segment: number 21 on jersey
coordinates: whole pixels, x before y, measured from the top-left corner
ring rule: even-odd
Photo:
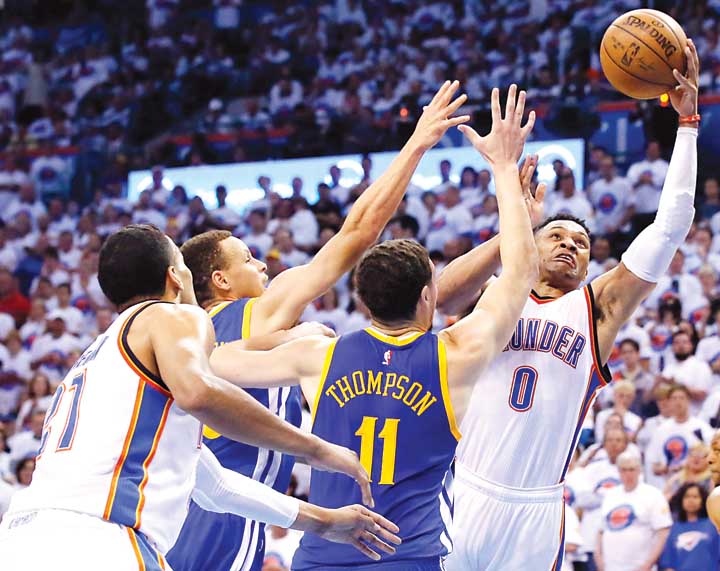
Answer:
[[[71,449],[73,444],[79,417],[79,408],[85,382],[85,370],[75,376],[70,383],[68,389],[63,383],[58,387],[46,416],[41,439],[41,443],[37,455],[38,460],[46,448],[48,438],[52,429],[51,424],[66,393],[72,393],[72,400],[58,444],[55,451],[66,451]]]
[[[533,404],[538,377],[537,370],[530,366],[525,365],[516,368],[514,372],[510,390],[509,401],[509,405],[511,409],[517,412],[526,412],[531,408]]]

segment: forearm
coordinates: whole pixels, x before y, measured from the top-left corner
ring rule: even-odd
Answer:
[[[271,350],[296,338],[291,329],[286,330],[281,330],[263,335],[252,336],[247,339],[238,342],[245,351],[266,351]],[[218,375],[224,378],[228,378],[223,375]]]
[[[500,226],[500,254],[503,267],[502,273],[520,281],[530,289],[538,274],[538,256],[530,220],[522,193],[517,166],[515,163],[492,167],[496,183]]]
[[[635,275],[646,282],[656,283],[666,271],[676,250],[683,242],[688,233],[694,217],[694,205],[697,168],[697,129],[689,127],[680,127],[678,131],[674,148],[654,222],[640,233],[622,257],[623,264]]]
[[[192,493],[192,498],[202,509],[219,513],[230,513],[285,528],[291,527],[299,517],[301,502],[295,498],[282,494],[263,484],[233,471],[223,468],[209,449],[203,444],[198,465],[195,487]]]
[[[448,315],[457,315],[476,301],[483,286],[500,265],[500,236],[495,236],[490,240],[451,262],[441,273],[438,280],[438,297],[437,306],[439,310]]]
[[[278,417],[241,389],[207,372],[201,381],[206,387],[201,394],[187,411],[204,423],[228,438],[254,446],[276,450],[282,453],[298,456],[314,456],[321,442],[317,437],[296,428]]]
[[[652,548],[648,557],[644,565],[649,568],[653,566],[659,559],[664,549],[666,541],[670,531],[669,527],[657,531],[653,537]]]
[[[215,349],[210,358],[210,364],[213,371],[217,376],[239,387],[246,388],[269,388],[295,385],[299,383],[299,376],[292,371],[289,361],[283,358],[283,347],[279,347],[270,351],[250,351],[246,349],[244,340],[224,344]],[[260,336],[266,338],[271,336]]]

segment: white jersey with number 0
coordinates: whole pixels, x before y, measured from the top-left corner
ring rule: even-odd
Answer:
[[[59,386],[47,415],[36,468],[31,485],[13,498],[10,511],[14,513],[49,508],[69,510],[95,516],[142,532],[162,554],[174,544],[186,514],[200,451],[201,423],[177,407],[162,380],[145,369],[127,345],[127,333],[136,316],[154,302],[136,305],[123,312],[104,334],[98,337],[84,353]]]
[[[532,294],[527,302],[512,338],[503,352],[495,358],[478,380],[461,426],[463,436],[458,448],[458,460],[469,470],[489,481],[509,487],[534,488],[556,485],[563,481],[585,417],[597,392],[611,378],[609,371],[601,366],[598,359],[593,316],[593,294],[590,285],[555,299],[542,299]]]

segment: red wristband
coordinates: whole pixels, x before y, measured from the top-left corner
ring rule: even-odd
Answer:
[[[699,123],[701,119],[701,115],[697,114],[693,114],[695,115],[683,116],[679,117],[679,124],[681,125],[693,123]]]

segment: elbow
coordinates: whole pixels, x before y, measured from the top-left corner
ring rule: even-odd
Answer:
[[[196,378],[186,385],[175,389],[173,392],[173,397],[179,408],[194,416],[201,414],[208,409],[211,401],[212,390],[210,386],[201,375],[196,375]]]

